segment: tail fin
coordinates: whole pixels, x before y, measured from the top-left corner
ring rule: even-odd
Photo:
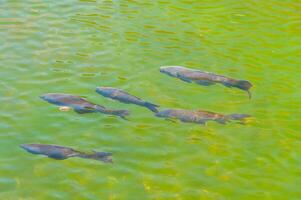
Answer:
[[[157,107],[158,107],[160,106],[147,102],[145,102],[144,106],[148,108],[150,110],[155,113],[158,113]]]
[[[104,152],[100,152],[94,151],[93,150],[94,154],[96,160],[100,160],[104,162],[111,163],[113,163],[112,159],[111,155],[112,157],[112,153]]]
[[[251,99],[251,95],[250,91],[249,91],[252,86],[253,86],[249,81],[243,80],[239,80],[235,82],[234,87],[236,87],[245,91],[248,93],[249,99]]]
[[[111,156],[112,156],[112,153],[102,152],[92,151],[95,152],[91,154],[81,153],[75,156],[79,157],[89,159],[99,160],[107,163],[113,163]]]
[[[248,93],[249,99],[251,99],[252,95],[250,91],[248,90],[245,91]]]
[[[127,118],[124,118],[130,114],[128,110],[114,110],[108,109],[102,106],[100,106],[98,105],[96,109],[98,110],[96,111],[106,114],[116,115],[124,119],[125,119]]]
[[[230,114],[232,115],[228,115],[228,118],[232,120],[238,120],[242,121],[246,118],[251,117],[251,115],[245,114]]]
[[[128,110],[112,110],[111,109],[110,114],[119,116],[120,117],[124,119],[126,119],[126,115],[127,116],[130,114]]]

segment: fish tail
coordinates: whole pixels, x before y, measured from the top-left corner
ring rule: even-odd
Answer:
[[[79,153],[75,156],[78,157],[89,159],[92,159],[102,161],[108,163],[113,163],[112,158],[112,153],[105,152],[101,152],[93,151],[94,152],[90,154],[86,153]]]
[[[225,124],[228,122],[229,122],[229,118],[227,116],[226,118],[222,118],[214,120],[217,121],[219,123],[224,125]]]
[[[250,91],[248,90],[245,91],[248,93],[248,96],[250,100],[252,97],[252,95]]]
[[[157,105],[147,102],[145,102],[144,105],[146,107],[150,110],[155,113],[158,113],[158,111],[157,107],[159,107],[159,105]]]
[[[231,114],[227,116],[228,119],[233,120],[237,120],[242,121],[246,118],[251,117],[251,115],[245,114]]]
[[[243,90],[247,92],[249,97],[250,100],[252,96],[250,91],[249,91],[252,86],[253,86],[249,81],[243,80],[239,80],[235,82],[233,86]]]
[[[124,119],[126,119],[126,115],[127,116],[130,114],[128,110],[111,110],[109,113],[113,115],[116,115]]]
[[[97,111],[103,113],[107,114],[116,115],[124,119],[126,119],[125,117],[129,115],[130,114],[128,110],[114,110],[106,109],[105,107],[99,106],[97,107]]]

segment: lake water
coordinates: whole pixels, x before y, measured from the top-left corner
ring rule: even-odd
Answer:
[[[80,0],[76,1],[2,1],[0,3],[0,55],[1,61],[0,98],[1,102],[0,145],[0,199],[10,200],[21,199],[29,200],[42,199],[127,199],[131,200],[154,199],[202,199],[207,200],[242,199],[301,200],[301,134],[301,101],[301,39],[301,3],[297,1],[277,1],[239,0],[211,1],[207,0],[109,1]],[[104,98],[94,91],[97,86],[109,86],[121,88],[130,93],[166,108],[200,109],[223,113],[245,113],[254,116],[244,125],[233,123],[222,125],[211,121],[205,126],[194,124],[167,121],[156,117],[145,108],[124,104]],[[253,97],[250,101],[245,92],[218,85],[207,87],[187,83],[160,73],[159,66],[178,65],[212,72],[250,81],[255,85],[251,90]],[[81,95],[96,103],[118,109],[128,109],[132,112],[128,121],[100,114],[79,115],[74,112],[60,112],[57,107],[41,100],[38,95],[51,92],[67,93]],[[114,164],[106,164],[98,161],[75,158],[59,161],[27,153],[18,146],[24,143],[56,144],[84,151],[95,150],[113,152]]]

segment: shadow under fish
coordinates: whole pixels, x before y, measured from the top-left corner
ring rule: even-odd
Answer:
[[[56,93],[49,93],[41,96],[40,97],[44,100],[52,104],[62,107],[68,107],[73,108],[74,111],[80,114],[91,113],[99,112],[100,113],[119,116],[119,117],[124,118],[129,115],[129,111],[125,110],[119,110],[109,109],[103,106],[96,104],[92,103],[81,97],[73,95],[68,94]]]
[[[249,91],[252,86],[252,85],[249,81],[243,80],[239,80],[220,75],[214,74],[215,73],[206,72],[198,70],[190,69],[185,67],[179,66],[166,66],[164,67],[160,67],[160,72],[167,74],[167,75],[181,79],[181,80],[189,83],[194,82],[200,85],[207,86],[213,85],[217,83],[219,83],[227,87],[233,87],[246,91],[248,94],[250,100],[251,98],[251,92]]]
[[[97,93],[105,97],[107,97],[118,101],[123,103],[130,104],[134,104],[145,107],[152,111],[152,112],[156,113],[158,112],[157,107],[159,107],[159,106],[152,103],[150,103],[141,99],[126,92],[120,89],[111,87],[97,87],[96,90]]]
[[[207,121],[213,121],[217,122],[221,124],[225,124],[233,120],[239,121],[239,123],[243,124],[245,118],[251,117],[250,115],[244,114],[235,114],[225,115],[217,113],[207,111],[199,110],[193,110],[173,109],[166,109],[168,110],[164,110],[157,113],[156,114],[157,117],[168,119],[175,119],[179,120],[183,122],[194,123],[205,125]]]
[[[112,158],[111,159],[112,153],[92,151],[94,152],[92,153],[86,153],[78,151],[68,147],[59,146],[55,145],[39,144],[23,144],[19,146],[24,149],[28,152],[34,154],[41,154],[49,157],[54,159],[61,160],[67,159],[71,157],[78,157],[88,159],[92,159],[102,161],[108,163],[113,163]]]

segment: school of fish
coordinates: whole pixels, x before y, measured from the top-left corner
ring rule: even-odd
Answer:
[[[176,108],[159,110],[160,106],[130,94],[127,92],[119,88],[107,87],[97,87],[95,91],[104,97],[108,98],[127,104],[132,104],[147,108],[148,109],[153,112],[156,117],[172,120],[178,120],[182,122],[205,125],[207,121],[214,121],[221,124],[225,124],[232,121],[237,121],[242,124],[244,124],[245,119],[252,116],[245,114],[222,114],[204,110],[187,110]],[[179,79],[188,83],[195,83],[204,86],[210,86],[216,84],[220,84],[230,88],[236,88],[247,92],[250,99],[251,99],[251,94],[250,89],[252,85],[249,81],[236,79],[208,72],[188,68],[180,66],[164,66],[160,68],[160,72]],[[106,108],[105,106],[90,102],[85,98],[76,95],[60,93],[48,93],[40,96],[40,98],[59,107],[60,111],[67,111],[73,109],[77,114],[98,113],[117,116],[123,119],[127,119],[130,114],[128,110]],[[113,163],[112,157],[112,153],[94,151],[91,153],[80,152],[69,147],[47,144],[22,144],[19,146],[31,154],[41,154],[53,159],[62,160],[72,157],[77,157],[102,161],[108,163]]]

